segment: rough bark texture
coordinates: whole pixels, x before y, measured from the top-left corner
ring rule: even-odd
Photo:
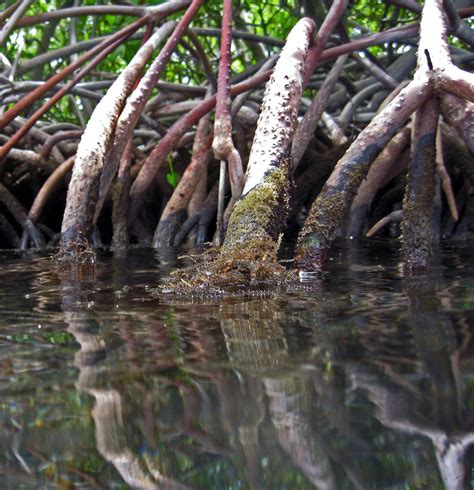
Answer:
[[[287,151],[288,146],[293,137],[296,118],[300,100],[303,83],[302,76],[307,52],[315,26],[309,19],[302,19],[291,31],[270,79],[265,90],[265,94],[248,164],[243,194],[247,193],[264,180],[264,176],[268,171],[278,167]]]
[[[414,123],[412,145],[412,158],[410,166],[405,197],[403,205],[402,238],[404,258],[408,269],[426,267],[431,247],[432,233],[432,212],[435,187],[436,153],[435,145],[438,122],[438,102],[430,98],[416,113]]]
[[[227,254],[237,248],[254,248],[257,256],[263,257],[275,248],[275,243],[286,222],[289,209],[289,177],[288,158],[279,162],[278,167],[268,171],[263,181],[254,187],[235,204],[231,217],[223,246],[222,253]]]
[[[399,158],[401,154],[407,146],[410,140],[410,129],[406,128],[396,134],[379,155],[371,167],[367,175],[367,178],[362,182],[352,203],[350,224],[348,230],[349,236],[357,236],[361,234],[366,216],[377,191],[391,178],[399,172],[403,170]]]
[[[288,211],[289,163],[287,155],[294,130],[302,91],[305,63],[315,26],[311,19],[304,18],[297,23],[290,33],[266,89],[249,160],[243,194],[235,206],[230,219],[225,241],[219,255],[204,255],[197,266],[182,270],[171,279],[166,287],[178,293],[191,290],[219,291],[223,288],[249,286],[259,281],[287,277],[287,272],[277,261],[278,239],[285,223]]]
[[[441,105],[441,110],[444,116],[451,126],[453,126],[458,132],[471,153],[474,155],[474,103],[462,99],[452,94],[446,93],[440,97]]]
[[[305,62],[315,25],[310,19],[302,19],[290,33],[266,89],[249,159],[242,199],[234,206],[223,248],[224,253],[238,246],[245,245],[250,240],[261,240],[266,249],[272,245],[281,230],[288,211],[288,161],[285,157],[294,134],[296,119],[302,91]]]
[[[473,91],[472,75],[464,72],[453,65],[449,55],[443,9],[442,0],[427,0],[424,5],[420,31],[420,41],[418,49],[418,67],[413,81],[381,112],[372,121],[362,132],[346,154],[340,161],[313,205],[307,220],[299,237],[297,255],[300,271],[318,271],[350,205],[356,189],[376,156],[398,128],[405,122],[412,112],[416,110],[432,96],[433,88],[457,92],[472,101]],[[406,249],[407,263],[411,263],[410,250],[414,248],[418,239],[423,249],[418,256],[413,256],[413,263],[421,265],[426,262],[427,250],[423,236],[408,236],[411,232],[422,233],[424,228],[421,224],[417,232],[411,227],[407,228],[407,243]],[[428,143],[421,138],[416,146],[427,151]],[[420,195],[419,201],[428,201],[428,196]],[[431,224],[431,212],[425,217]],[[413,202],[411,197],[408,202]]]
[[[85,130],[78,148],[73,173],[68,192],[61,233],[61,242],[60,257],[75,259],[77,249],[75,244],[80,244],[81,252],[86,245],[92,232],[93,216],[98,197],[100,176],[105,158],[114,136],[115,125],[120,114],[137,78],[146,62],[158,43],[171,26],[166,24],[142,46],[127,67],[120,75],[97,106]],[[86,257],[93,257],[90,253]]]
[[[305,272],[318,271],[325,259],[327,252],[350,208],[353,199],[362,180],[366,176],[370,166],[380,152],[394,135],[398,128],[404,124],[410,116],[431,94],[433,85],[424,71],[413,81],[380,113],[373,120],[362,132],[337,164],[335,169],[312,206],[307,219],[298,239],[297,254],[298,266],[301,271]]]

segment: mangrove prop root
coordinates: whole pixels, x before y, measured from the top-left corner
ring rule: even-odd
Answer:
[[[129,241],[128,210],[129,198],[129,192],[131,185],[130,169],[133,151],[133,142],[129,141],[125,149],[120,162],[119,169],[113,193],[113,202],[112,221],[113,229],[112,248],[117,251],[127,249]]]
[[[231,185],[232,197],[234,201],[240,197],[243,186],[243,171],[241,159],[232,139],[232,121],[230,111],[231,100],[230,99],[230,76],[231,54],[232,22],[232,0],[223,0],[223,11],[222,30],[218,82],[216,106],[216,116],[214,124],[214,139],[212,145],[214,154],[217,159],[224,160],[228,163],[229,176]]]
[[[459,214],[457,208],[456,201],[452,185],[452,181],[446,168],[444,156],[442,134],[441,125],[439,122],[436,137],[436,162],[437,170],[441,180],[441,185],[448,204],[449,209],[453,220],[457,222],[459,219]]]
[[[440,102],[443,115],[452,127],[453,127],[457,130],[472,155],[474,155],[474,103],[463,99],[452,94],[445,93],[441,95]]]
[[[245,184],[241,200],[237,202],[231,216],[223,248],[225,254],[234,247],[242,244],[256,236],[263,238],[267,236],[272,242],[276,239],[282,228],[282,217],[286,218],[288,210],[289,168],[289,160],[285,157],[289,150],[289,144],[293,138],[304,79],[305,62],[315,25],[310,19],[302,19],[291,31],[270,79],[266,87],[260,115],[257,125],[247,168]]]
[[[225,194],[227,175],[227,165],[225,160],[221,160],[219,170],[218,198],[217,208],[216,229],[214,240],[215,245],[220,247],[222,245],[224,233],[224,221],[225,199]],[[236,203],[232,203],[232,207],[233,205]]]
[[[172,33],[162,30],[164,26],[160,29],[164,37],[169,36],[165,44],[158,55],[153,61],[147,71],[131,94],[123,111],[118,120],[112,148],[106,162],[106,167],[101,178],[100,187],[100,195],[94,221],[97,222],[99,212],[106,197],[118,167],[118,163],[124,150],[126,145],[132,136],[135,127],[151,93],[183,35],[202,4],[204,0],[193,0],[183,16],[175,27]]]
[[[200,179],[205,173],[207,164],[211,157],[212,131],[210,125],[210,120],[209,115],[205,115],[199,122],[194,140],[192,158],[181,178],[171,197],[168,201],[162,214],[154,235],[153,244],[155,247],[162,246],[171,246],[176,232],[176,227],[167,225],[170,221],[174,223],[179,224],[174,217],[183,213],[191,199]]]
[[[381,219],[371,227],[368,231],[366,235],[369,239],[373,236],[385,226],[391,223],[401,223],[403,216],[403,210],[396,210]]]
[[[72,251],[76,250],[76,243],[89,239],[92,232],[94,213],[99,194],[99,180],[106,155],[111,145],[117,121],[136,80],[149,57],[166,32],[171,28],[173,24],[165,24],[140,48],[125,70],[119,76],[96,107],[82,136],[77,153],[67,197],[61,232],[61,253],[68,258],[74,257]],[[71,246],[71,251],[67,250]]]
[[[131,188],[130,221],[135,220],[144,201],[146,193],[152,184],[156,175],[162,167],[168,154],[174,149],[185,132],[205,114],[212,110],[216,102],[216,96],[214,95],[205,99],[196,107],[173,124],[148,156]],[[418,35],[418,24],[411,25],[361,37],[360,39],[332,48],[328,48],[321,54],[320,61],[325,61],[333,59],[343,54],[348,53],[376,44],[381,44],[391,41],[399,41]],[[259,72],[242,82],[231,86],[231,96],[235,96],[256,87],[260,84],[266,82],[270,76],[272,70]],[[308,77],[311,72],[310,68],[306,68],[306,73]],[[317,50],[311,50],[314,59]],[[329,115],[323,112],[323,120]],[[311,68],[311,62],[306,65]],[[341,134],[342,139],[346,138]]]
[[[319,271],[327,255],[328,250],[347,214],[360,183],[367,173],[371,164],[383,148],[394,135],[398,128],[405,123],[413,111],[419,107],[430,95],[433,88],[428,76],[420,76],[415,78],[384,110],[380,112],[362,132],[337,164],[333,172],[312,206],[305,224],[298,237],[297,254],[298,268],[303,271]]]
[[[428,101],[433,93],[433,89],[454,92],[471,101],[474,99],[474,78],[472,74],[463,71],[453,65],[449,54],[442,0],[427,0],[424,5],[422,19],[420,26],[420,41],[418,49],[418,65],[412,82],[380,112],[362,132],[346,154],[338,163],[334,171],[311,208],[308,218],[299,236],[297,250],[298,267],[303,271],[319,271],[329,248],[345,218],[358,187],[376,156],[388,142],[398,128],[402,126],[411,114]],[[424,222],[431,223],[431,213],[427,206],[428,196],[419,191],[413,191],[418,198],[410,197],[406,202],[404,217],[409,223],[406,228],[404,249],[407,265],[421,268],[426,265],[429,248],[430,236],[419,236],[425,229],[425,225],[415,226],[411,212],[414,206],[418,209],[423,200],[426,205],[421,206],[428,215],[423,217]],[[429,147],[421,137],[416,146],[427,152]],[[414,252],[418,242],[420,246],[420,253]],[[421,220],[421,215],[417,212],[417,218]]]
[[[317,94],[312,101],[310,106],[296,130],[292,144],[292,148],[291,152],[293,171],[295,171],[319,123],[326,106],[329,100],[330,96],[347,60],[348,55],[343,55],[337,60]]]
[[[277,262],[277,252],[279,245],[279,235],[285,224],[289,206],[289,159],[286,155],[293,135],[301,96],[306,58],[315,26],[311,19],[301,19],[290,33],[266,89],[248,164],[243,195],[234,207],[223,246],[216,258],[206,265],[206,272],[200,273],[197,267],[178,272],[176,276],[178,283],[173,282],[171,287],[176,288],[180,281],[190,289],[204,289],[211,290],[224,286],[251,285],[260,280],[287,276],[287,271]],[[225,284],[220,283],[224,278]]]
[[[406,192],[403,204],[402,240],[404,259],[408,269],[426,268],[431,247],[432,233],[432,212],[435,187],[436,153],[435,147],[438,122],[438,102],[431,98],[419,109],[415,115],[412,140],[412,157],[409,169]]]
[[[219,162],[212,158],[210,123],[205,135],[196,128],[217,104],[215,119],[218,135],[224,128],[218,160],[229,162],[227,142],[236,147],[248,172],[242,184],[247,186],[230,220],[232,175],[225,183],[224,222],[229,224],[227,239],[215,262],[241,257],[230,262],[239,270],[251,269],[238,261],[276,261],[275,248],[283,230],[291,240],[310,214],[299,240],[298,258],[325,253],[334,237],[347,232],[350,199],[357,193],[351,212],[349,234],[357,234],[402,205],[411,151],[393,147],[399,136],[409,140],[403,121],[432,97],[439,100],[443,119],[445,167],[441,159],[441,142],[436,144],[438,169],[446,200],[437,179],[434,209],[430,225],[435,235],[468,237],[472,222],[474,169],[472,155],[468,155],[464,143],[473,151],[472,72],[472,56],[462,45],[449,50],[446,33],[457,32],[461,19],[474,14],[474,8],[455,13],[452,0],[427,0],[418,6],[423,15],[422,24],[405,24],[397,9],[389,23],[381,19],[376,33],[353,37],[340,23],[341,15],[355,21],[361,16],[353,4],[342,0],[320,3],[318,22],[328,13],[315,37],[309,21],[303,20],[294,44],[305,48],[276,54],[285,42],[266,36],[231,29],[231,1],[224,0],[194,22],[218,22],[220,28],[198,29],[186,40],[178,39],[202,0],[171,0],[177,9],[193,5],[183,18],[163,34],[161,52],[148,43],[153,32],[170,24],[149,7],[123,7],[142,19],[122,30],[122,25],[135,19],[117,19],[120,32],[107,37],[101,33],[78,32],[74,21],[68,26],[59,21],[73,11],[46,12],[40,16],[19,18],[14,28],[24,30],[10,35],[0,61],[0,155],[6,156],[0,170],[2,183],[24,209],[31,209],[27,217],[45,243],[57,245],[66,186],[79,141],[61,141],[68,137],[78,138],[95,108],[124,70],[130,75],[131,88],[115,107],[112,119],[104,113],[104,132],[85,131],[90,153],[86,154],[82,142],[77,156],[83,179],[76,179],[68,198],[64,222],[77,227],[63,229],[63,243],[68,239],[72,248],[65,256],[81,255],[80,261],[94,260],[85,239],[98,246],[91,229],[116,251],[132,244],[149,247],[153,234],[155,246],[210,240],[215,232],[216,194]],[[24,216],[14,216],[2,203],[4,214],[2,244],[19,243],[20,248],[35,246],[34,236],[26,231],[18,238]],[[284,66],[280,85],[275,76],[268,86],[259,128],[255,133],[264,85],[279,57]],[[128,70],[138,42],[147,45],[151,56],[133,74]],[[359,142],[330,158],[335,141],[361,133]],[[389,43],[363,58],[354,54],[345,63],[337,58],[379,43]],[[176,65],[166,67],[166,74],[183,83],[157,82],[170,52]],[[104,13],[108,8],[76,8],[73,16]],[[461,159],[453,155],[447,131],[467,155]],[[50,49],[54,29],[65,34],[60,49]],[[25,51],[14,39],[36,35],[40,44],[30,43]],[[250,272],[237,277],[234,283],[258,282]],[[418,66],[411,87],[406,88],[415,64],[418,51]],[[300,105],[299,65],[305,96]],[[310,2],[302,2],[300,13],[311,12]],[[47,117],[41,114],[47,103],[55,106]],[[33,30],[22,26],[54,20]],[[233,16],[245,14],[249,7],[240,5]],[[297,133],[293,132],[295,114],[302,123]],[[0,15],[4,26],[12,12]],[[455,216],[458,206],[460,219],[456,224],[449,214]],[[58,104],[58,97],[69,90],[69,95]],[[292,170],[302,158],[292,183]],[[414,203],[424,195],[413,191]],[[288,189],[292,196],[291,211],[288,207]],[[293,161],[286,162],[291,145]],[[117,45],[127,46],[110,55]],[[401,228],[392,226],[389,233],[399,232]],[[80,58],[80,63],[60,68]],[[324,47],[331,34],[331,48]],[[240,73],[228,79],[236,68]],[[256,139],[250,154],[253,133]],[[318,204],[308,211],[315,198]],[[393,51],[393,41],[401,48]],[[25,119],[17,114],[25,109]],[[420,225],[415,233],[425,233]],[[388,98],[386,94],[399,84]]]
[[[396,134],[381,152],[370,168],[366,178],[360,186],[352,204],[350,222],[348,229],[348,235],[353,236],[359,236],[362,232],[366,216],[378,190],[384,186],[388,181],[404,169],[401,163],[400,156],[409,143],[411,132],[409,128],[405,128]]]
[[[57,167],[44,183],[37,195],[30,209],[28,216],[33,223],[37,222],[47,202],[58,188],[62,185],[63,181],[73,168],[75,158],[73,155]]]
[[[294,129],[302,91],[306,57],[308,52],[310,41],[315,28],[314,22],[309,19],[301,19],[290,33],[271,77],[265,89],[265,93],[248,163],[243,193],[244,195],[264,180],[264,175],[270,170],[277,167],[281,163],[294,134]]]
[[[129,216],[131,221],[136,219],[145,198],[146,193],[152,184],[156,175],[166,160],[167,156],[178,144],[181,138],[190,127],[197,122],[215,106],[216,100],[216,94],[206,98],[196,107],[174,123],[169,129],[165,135],[153,149],[145,161],[132,186],[130,195],[131,199]],[[259,72],[245,81],[231,87],[231,95],[237,95],[251,89],[268,80],[270,71]]]

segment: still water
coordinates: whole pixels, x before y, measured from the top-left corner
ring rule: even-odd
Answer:
[[[73,276],[56,269],[49,257],[0,251],[0,489],[49,488],[343,489],[470,488],[474,479],[474,251],[464,244],[451,244],[437,250],[431,271],[408,279],[399,269],[396,242],[376,241],[362,244],[340,243],[328,265],[328,273],[322,280],[254,295],[182,299],[156,294],[155,287],[168,272],[180,264],[175,253],[136,249],[121,259],[103,253],[95,269]]]

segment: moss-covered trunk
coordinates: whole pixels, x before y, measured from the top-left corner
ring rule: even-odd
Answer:
[[[304,18],[297,23],[290,33],[266,89],[248,164],[242,196],[236,203],[230,218],[225,240],[219,254],[201,256],[196,266],[177,272],[168,283],[172,291],[185,293],[203,291],[207,292],[252,285],[260,281],[286,276],[287,272],[277,261],[278,238],[286,223],[289,198],[289,145],[293,137],[304,80],[305,63],[315,28],[314,21]]]
[[[315,27],[314,22],[309,19],[302,19],[291,31],[270,80],[267,85],[248,164],[242,198],[236,204],[230,220],[221,254],[228,254],[237,249],[247,249],[260,258],[266,255],[274,246],[280,232],[284,226],[288,211],[288,193],[289,187],[287,150],[293,137],[303,85],[305,62]]]
[[[271,170],[265,175],[264,181],[255,187],[236,203],[230,219],[228,229],[221,253],[226,254],[231,253],[237,249],[246,249],[253,254],[255,259],[264,257],[275,250],[275,243],[281,230],[284,228],[288,214],[289,204],[289,159],[284,158],[278,167]]]

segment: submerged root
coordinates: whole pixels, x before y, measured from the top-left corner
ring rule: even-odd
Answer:
[[[209,295],[234,293],[243,294],[257,290],[265,285],[279,285],[296,281],[296,275],[294,271],[287,270],[278,260],[277,255],[279,244],[256,239],[219,254],[216,249],[211,249],[203,254],[191,258],[196,261],[192,266],[172,272],[157,292],[169,294],[186,295],[192,294]]]

